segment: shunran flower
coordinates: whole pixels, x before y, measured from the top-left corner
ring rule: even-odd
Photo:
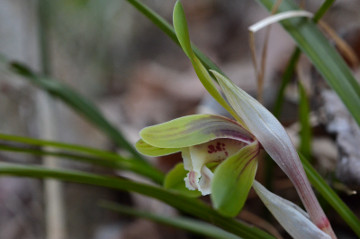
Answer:
[[[141,140],[137,142],[136,147],[141,153],[152,156],[156,156],[165,155],[181,151],[184,163],[184,167],[188,172],[184,179],[186,187],[191,190],[198,190],[204,195],[210,194],[212,190],[225,192],[216,194],[221,195],[226,194],[226,197],[237,199],[237,210],[230,209],[226,214],[232,215],[236,215],[244,203],[253,181],[257,166],[257,159],[260,149],[260,144],[250,132],[244,128],[237,122],[221,116],[213,115],[192,115],[183,117],[161,124],[145,128],[140,132]],[[234,190],[234,185],[241,190]]]
[[[222,214],[228,216],[234,216],[238,214],[245,202],[249,191],[252,186],[268,208],[290,234],[295,238],[336,238],[329,222],[318,202],[307,178],[298,155],[286,131],[277,119],[257,101],[219,72],[212,70],[208,71],[194,53],[191,46],[184,12],[180,2],[177,2],[174,9],[174,28],[180,44],[193,66],[196,73],[206,89],[223,107],[229,111],[235,120],[215,115],[192,115],[183,117],[161,124],[144,128],[140,133],[141,138],[136,145],[137,150],[145,155],[154,156],[166,155],[181,151],[183,159],[183,166],[174,168],[169,174],[172,181],[180,175],[184,178],[183,184],[190,190],[198,190],[203,195],[211,195],[213,206]],[[300,210],[292,203],[269,192],[254,180],[257,168],[259,153],[261,149],[265,150],[287,175],[293,183],[305,207],[307,213]],[[216,79],[226,98],[223,98],[212,78]],[[298,228],[295,222],[307,229]]]

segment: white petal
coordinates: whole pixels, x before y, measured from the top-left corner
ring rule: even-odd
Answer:
[[[205,166],[203,166],[201,172],[201,177],[199,183],[199,189],[198,189],[202,194],[203,195],[209,195],[211,192],[211,186],[213,175],[214,175],[210,169]]]
[[[183,148],[182,151],[182,156],[184,165],[184,169],[189,171],[192,170],[193,166],[192,167],[192,162],[189,148]]]
[[[295,239],[332,239],[329,235],[322,231],[314,224],[310,221],[307,214],[300,208],[296,205],[289,201],[274,194],[269,191],[258,182],[254,181],[253,187],[258,195],[265,205],[273,215],[289,234]]]
[[[200,186],[199,187],[199,182],[200,174],[195,172],[196,171],[190,171],[184,179],[185,183],[185,186],[190,190],[198,190]]]
[[[220,162],[224,160],[235,153],[240,149],[246,145],[246,144],[240,141],[229,139],[217,139],[206,143],[190,147],[190,152],[192,163],[193,170],[200,173],[202,166],[208,163],[213,162]]]

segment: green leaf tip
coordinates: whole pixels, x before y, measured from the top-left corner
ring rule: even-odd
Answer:
[[[177,1],[174,7],[173,16],[173,23],[176,35],[181,46],[188,58],[192,61],[195,56],[193,52],[190,40],[187,23],[184,10],[182,5],[180,1]]]

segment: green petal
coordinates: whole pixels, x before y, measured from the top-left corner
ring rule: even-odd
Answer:
[[[191,197],[197,197],[202,196],[200,192],[196,190],[190,190],[186,188],[184,179],[187,175],[188,172],[184,169],[184,167],[183,163],[179,163],[166,175],[164,183],[164,187],[173,191],[175,191],[180,194]]]
[[[237,215],[242,208],[247,198],[250,189],[254,180],[257,167],[257,157],[259,153],[259,144],[257,141],[243,148],[237,153],[226,160],[217,167],[214,173],[211,198],[214,206],[219,212],[225,216],[233,217]]]
[[[176,148],[159,148],[148,144],[141,139],[140,140],[136,142],[135,146],[138,152],[145,155],[154,157],[156,156],[160,156],[172,154],[180,151],[182,149]]]
[[[253,136],[245,129],[235,122],[224,117],[213,115],[192,115],[183,117],[161,124],[144,128],[140,133],[141,138],[147,143],[153,146],[161,148],[183,148],[207,142],[219,138],[228,138],[238,140],[247,143],[253,142]]]

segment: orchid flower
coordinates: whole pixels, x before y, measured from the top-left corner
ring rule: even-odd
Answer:
[[[182,175],[184,180],[183,184],[190,190],[198,190],[203,195],[211,194],[212,203],[219,212],[227,216],[234,216],[238,214],[245,202],[249,191],[252,185],[268,208],[289,233],[296,238],[336,238],[329,222],[318,202],[307,178],[298,155],[286,131],[277,119],[257,101],[219,72],[212,70],[208,71],[194,53],[191,46],[184,12],[180,2],[177,2],[174,9],[174,26],[177,37],[182,48],[192,64],[196,73],[206,89],[224,108],[228,110],[235,120],[215,115],[192,115],[180,118],[161,124],[144,128],[140,133],[141,138],[136,145],[137,150],[145,155],[154,156],[166,155],[181,151],[183,159],[183,165],[176,167],[169,175]],[[263,193],[267,190],[254,181],[260,149],[264,149],[288,176],[293,183],[303,203],[311,221],[298,210],[293,210],[289,202],[270,193]],[[295,229],[288,222],[298,221],[308,228],[302,234],[301,230]],[[210,74],[216,78],[225,96],[225,100],[218,90]],[[286,217],[294,217],[289,221]]]
[[[257,159],[260,149],[260,144],[249,131],[244,128],[237,122],[221,116],[211,115],[191,115],[183,117],[161,124],[144,128],[140,133],[141,139],[137,142],[136,147],[138,151],[146,155],[155,156],[165,155],[181,151],[184,163],[184,169],[188,172],[184,179],[186,187],[191,190],[199,190],[202,195],[209,195],[212,191],[213,201],[216,207],[224,214],[230,216],[235,216],[241,209],[246,199],[254,179],[257,166]],[[214,173],[208,166],[215,167]]]

